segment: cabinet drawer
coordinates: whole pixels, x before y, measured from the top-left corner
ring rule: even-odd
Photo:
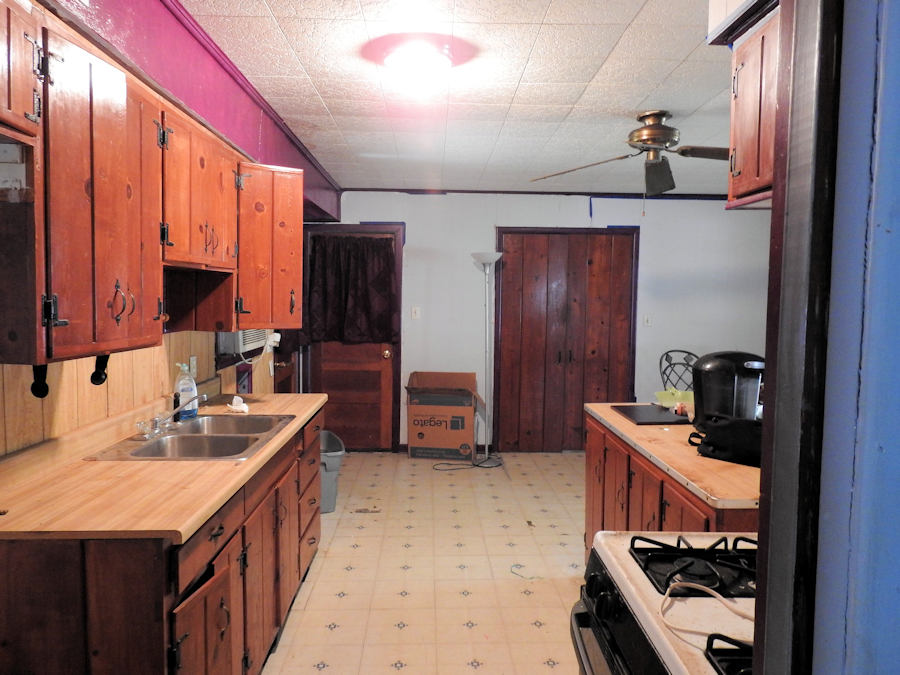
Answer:
[[[318,411],[307,423],[304,427],[303,432],[303,447],[307,448],[311,447],[313,443],[317,443],[319,438],[320,433],[324,427],[324,408]]]
[[[299,506],[300,512],[300,525],[299,529],[301,533],[307,529],[314,515],[319,511],[321,499],[321,474],[317,473],[315,477],[299,497],[300,502]]]
[[[321,458],[319,438],[317,436],[315,441],[308,447],[304,448],[299,457],[299,470],[300,488],[303,492],[310,484],[315,477],[319,475]]]
[[[248,516],[264,498],[266,494],[290,467],[296,457],[296,450],[297,436],[284,445],[245,485],[245,500],[244,511]]]
[[[240,526],[244,518],[244,489],[240,490],[224,505],[193,535],[177,550],[177,594],[181,593],[200,575],[217,552],[225,545]]]
[[[321,535],[321,521],[318,510],[316,511],[313,519],[306,531],[301,535],[300,544],[300,574],[301,578],[305,575],[318,548]]]

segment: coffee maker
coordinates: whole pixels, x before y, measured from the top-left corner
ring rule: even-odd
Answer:
[[[762,357],[751,353],[722,351],[708,354],[697,359],[692,368],[695,412],[693,422],[696,431],[691,433],[689,443],[697,447],[700,454],[722,460],[755,466],[760,465],[762,407],[760,403],[760,395],[763,387],[764,361]]]

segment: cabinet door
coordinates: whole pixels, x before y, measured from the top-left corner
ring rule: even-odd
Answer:
[[[49,59],[49,74],[46,80],[46,182],[48,186],[46,212],[49,245],[48,274],[51,291],[58,299],[59,319],[67,323],[51,329],[49,339],[50,356],[58,357],[81,355],[79,347],[93,342],[93,319],[94,315],[91,162],[91,91],[90,54],[53,33],[47,32],[46,42]]]
[[[614,438],[611,434],[606,434],[606,440],[604,466],[604,489],[603,530],[627,530],[628,520],[628,487],[629,453],[626,447]]]
[[[300,296],[302,288],[302,200],[303,176],[302,171],[242,162],[239,169],[244,183],[238,197],[239,257],[239,294],[244,312],[238,316],[240,328],[297,328],[301,327]]]
[[[171,107],[164,104],[161,125],[165,133],[163,152],[163,213],[165,233],[162,249],[163,260],[170,263],[191,262],[191,196],[191,167],[192,137],[195,131],[195,124],[187,116]]]
[[[227,573],[231,603],[229,607],[231,638],[230,642],[231,652],[228,656],[223,649],[216,653],[216,675],[242,675],[243,671],[244,636],[243,559],[243,543],[240,531],[232,538],[218,554],[212,563],[216,574],[226,569]]]
[[[0,65],[0,121],[31,135],[36,135],[40,128],[40,112],[42,104],[42,90],[34,72],[39,66],[39,56],[37,52],[41,39],[35,19],[14,0],[1,0],[0,5]]]
[[[591,417],[586,417],[585,468],[585,547],[588,551],[591,547],[594,534],[603,527],[603,483],[604,471],[603,460],[606,435],[601,425]]]
[[[127,217],[133,237],[140,235],[136,245],[140,258],[130,263],[138,266],[139,274],[131,274],[128,292],[136,305],[129,316],[129,336],[134,340],[159,341],[162,334],[162,270],[161,251],[158,245],[162,215],[162,154],[158,143],[157,126],[161,112],[161,100],[129,78],[128,85],[127,120],[128,152],[126,156],[128,176],[126,189]]]
[[[628,530],[658,531],[660,527],[660,508],[663,485],[663,479],[659,472],[647,461],[633,452],[630,454]]]
[[[735,47],[733,57],[731,120],[731,167],[729,183],[729,199],[735,199],[771,187],[773,178],[775,113],[776,109],[776,84],[778,57],[778,36],[779,22],[777,12],[742,42]]]
[[[173,610],[173,652],[175,660],[174,669],[193,674],[205,673],[211,675],[232,672],[233,640],[241,638],[233,629],[233,613],[229,569],[219,571],[208,581]]]
[[[299,528],[299,470],[296,461],[276,485],[277,503],[278,593],[278,605],[277,610],[278,624],[282,625],[287,616],[288,611],[300,584],[300,568],[298,542],[300,533]]]
[[[710,531],[710,522],[715,518],[712,510],[694,502],[687,496],[681,494],[679,490],[670,484],[663,482],[662,497],[662,531],[682,531],[687,532]]]
[[[277,631],[276,572],[277,568],[276,549],[276,494],[273,489],[246,520],[243,529],[243,542],[245,559],[244,586],[245,620],[245,652],[248,665],[245,672],[251,675],[259,673]]]

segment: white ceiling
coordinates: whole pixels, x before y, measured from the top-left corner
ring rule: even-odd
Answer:
[[[673,114],[668,123],[681,131],[681,145],[729,145],[730,49],[705,45],[708,0],[181,0],[184,6],[235,63],[342,188],[385,188],[390,189],[640,193],[643,188],[643,157],[635,157],[535,183],[530,178],[631,152],[624,140],[642,110],[667,109]],[[474,43],[480,51],[474,59],[453,69],[437,93],[425,103],[401,94],[382,77],[384,68],[361,58],[361,45],[384,34],[405,31],[448,33]],[[679,193],[726,194],[727,162],[668,155]]]

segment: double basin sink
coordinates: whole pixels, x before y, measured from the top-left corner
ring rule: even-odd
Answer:
[[[293,415],[203,415],[171,425],[150,439],[139,436],[126,439],[84,459],[91,460],[242,460],[249,458],[262,447],[287,424],[293,419]]]

